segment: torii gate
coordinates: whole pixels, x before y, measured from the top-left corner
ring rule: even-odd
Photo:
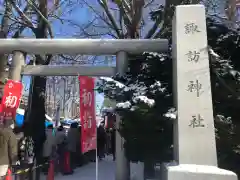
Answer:
[[[28,65],[22,67],[22,75],[37,76],[75,76],[79,75],[84,76],[113,76],[117,73],[123,76],[125,72],[128,65],[128,61],[127,54],[140,54],[146,51],[151,52],[163,52],[168,50],[168,40],[164,39],[92,39],[0,39],[0,53],[11,53],[15,51],[25,52],[35,54],[69,54],[73,55],[77,54],[90,55],[116,55],[116,67],[100,66],[94,66],[88,67],[84,66],[54,65],[55,66],[45,65]],[[127,180],[129,176],[129,167],[127,159],[125,157],[123,147],[123,141],[119,133],[117,133],[116,138],[116,180]],[[117,118],[117,125],[120,121],[119,115]]]

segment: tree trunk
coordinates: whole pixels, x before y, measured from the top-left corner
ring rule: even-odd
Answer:
[[[9,28],[9,17],[11,17],[12,13],[12,7],[10,2],[9,1],[5,1],[5,10],[1,23],[0,35],[0,39],[3,39],[7,37]],[[6,71],[7,63],[8,59],[6,54],[0,54],[0,99],[2,96],[3,90],[5,79],[6,78],[8,78],[8,71]]]
[[[46,82],[46,78],[44,77],[35,76],[37,77],[33,77],[33,83],[32,98],[31,111],[29,117],[29,118],[31,121],[32,128],[31,129],[33,130],[31,134],[33,135],[33,139],[36,143],[35,144],[35,151],[38,155],[42,149],[42,146],[45,140],[45,113],[45,96]],[[33,127],[37,127],[36,129]]]
[[[29,137],[30,136],[34,142],[34,151],[36,164],[38,165],[42,164],[42,162],[43,144],[46,138],[45,133],[45,96],[46,82],[46,78],[37,76],[36,77],[32,77],[32,93],[30,90],[29,101],[28,112],[26,120],[24,122],[24,130],[25,136]],[[41,170],[37,167],[36,172],[31,172],[36,175],[32,176],[30,173],[29,178],[30,179],[32,179],[32,177],[36,177],[36,180],[40,180],[40,174]]]
[[[32,138],[34,142],[34,148],[35,158],[37,166],[42,164],[43,162],[42,154],[43,152],[43,145],[46,138],[45,131],[45,113],[46,115],[45,108],[45,99],[46,81],[46,77],[40,76],[37,76],[33,77],[32,91],[30,95],[31,103],[30,105],[29,103],[29,112],[26,133],[26,135],[32,137]],[[38,20],[38,26],[35,30],[34,28],[34,33],[37,39],[40,39],[47,38],[47,28],[48,26],[44,19],[39,15]],[[38,55],[35,55],[36,59],[36,65],[38,65],[43,64],[48,65],[52,56],[51,55],[45,56],[45,60],[42,56]],[[39,10],[44,17],[47,18],[47,0],[43,0],[39,1]],[[36,168],[34,172],[33,171],[34,176],[34,180],[40,180],[40,178],[41,168]]]

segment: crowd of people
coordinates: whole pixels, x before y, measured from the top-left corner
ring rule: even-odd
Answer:
[[[72,123],[69,130],[66,132],[63,126],[58,127],[57,131],[54,132],[54,129],[52,125],[48,125],[46,132],[46,139],[43,150],[43,155],[44,163],[48,162],[52,158],[57,159],[59,171],[65,174],[73,173],[75,168],[84,164],[89,161],[94,162],[96,161],[96,153],[99,160],[102,160],[106,155],[113,154],[113,160],[115,160],[115,130],[112,128],[106,129],[103,121],[97,128],[97,150],[92,150],[86,153],[82,154],[81,151],[81,126],[78,125],[78,123]],[[71,170],[71,172],[65,172],[64,168],[65,166],[66,152],[69,154]],[[43,172],[47,173],[47,165]]]
[[[69,129],[67,130],[62,126],[55,128],[50,124],[46,129],[46,139],[43,145],[42,162],[43,166],[42,167],[42,171],[47,174],[50,160],[53,160],[56,165],[55,170],[64,174],[70,174],[74,173],[74,169],[79,166],[81,166],[90,161],[96,161],[96,154],[100,161],[106,155],[113,154],[113,160],[115,160],[115,128],[106,128],[103,121],[97,128],[97,150],[92,150],[86,153],[82,154],[81,151],[81,126],[77,123],[72,123]],[[11,165],[19,163],[21,166],[25,160],[24,156],[26,155],[26,140],[24,136],[22,131],[13,130],[7,123],[10,121],[2,121],[5,123],[0,124],[0,180],[5,180],[6,173]],[[66,158],[69,158],[69,162],[70,170],[66,171]]]

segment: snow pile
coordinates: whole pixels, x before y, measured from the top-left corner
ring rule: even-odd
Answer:
[[[154,106],[155,102],[154,99],[150,99],[146,96],[145,95],[148,88],[146,87],[144,83],[139,82],[135,82],[134,84],[129,85],[129,87],[111,78],[107,77],[100,77],[101,80],[105,81],[104,87],[105,89],[109,89],[109,91],[111,94],[112,95],[120,94],[126,92],[132,92],[132,99],[129,101],[117,103],[116,107],[119,108],[127,108],[127,109],[131,108],[132,104],[131,101],[134,103],[140,103],[138,102],[144,103],[150,107]],[[158,87],[162,85],[161,84],[160,82],[156,82],[153,86],[150,87],[155,88],[160,88]],[[131,110],[135,109],[136,108],[132,108]]]
[[[137,102],[141,101],[139,102],[144,102],[146,104],[150,107],[154,106],[155,102],[153,99],[150,99],[145,96],[138,96],[133,98],[133,102],[137,103]]]
[[[135,106],[132,106],[130,109],[130,111],[134,111],[139,107]]]
[[[177,117],[177,112],[175,108],[170,108],[172,109],[169,109],[167,113],[163,115],[166,117],[172,119],[176,119]]]
[[[210,55],[214,56],[216,58],[220,58],[220,56],[216,53],[215,53],[213,49],[209,48],[209,51]]]
[[[136,82],[137,83],[133,84],[129,87],[129,91],[132,91],[133,92],[133,96],[135,97],[143,95],[145,95],[147,88],[145,85],[145,84],[140,83]]]
[[[156,81],[153,85],[150,86],[150,88],[161,87],[161,85],[160,81]]]
[[[163,92],[167,89],[163,87],[162,86],[162,85],[160,81],[156,81],[155,83],[150,86],[151,91],[152,93],[156,93],[158,91]]]
[[[148,64],[147,63],[143,63],[142,66],[141,70],[144,70],[148,68]]]
[[[120,88],[124,88],[125,86],[125,85],[117,81],[116,81],[113,79],[109,77],[100,77],[100,79],[105,81],[108,82],[115,83],[116,86]]]
[[[131,103],[128,101],[124,102],[118,103],[116,105],[117,108],[125,108],[123,109],[127,108],[130,108],[131,107]]]
[[[230,117],[226,117],[222,115],[218,114],[219,115],[216,115],[215,119],[217,122],[221,122],[225,124],[232,124],[232,118]]]
[[[164,61],[165,59],[162,53],[150,52],[145,52],[142,54],[148,54],[147,58],[151,59],[153,57],[157,58],[161,61]]]
[[[161,58],[161,54],[156,52],[145,52],[142,54],[150,54],[146,57],[148,58],[157,57],[157,58]]]
[[[135,96],[137,97],[133,97],[132,100],[135,103],[142,102],[146,104],[150,107],[153,107],[155,103],[154,99],[149,99],[148,97],[144,96]],[[131,108],[131,111],[134,111],[136,108],[136,106],[131,107],[132,105],[130,101],[125,101],[127,102],[121,102],[116,104],[117,109],[118,108],[122,108],[126,109],[127,108]]]
[[[217,53],[216,54],[212,48],[209,48],[209,55],[210,61],[214,64],[214,68],[213,71],[217,76],[218,79],[225,84],[227,84],[224,79],[223,77],[226,76],[230,75],[231,76],[237,81],[240,81],[240,72],[235,69],[234,68],[230,59],[222,59]]]

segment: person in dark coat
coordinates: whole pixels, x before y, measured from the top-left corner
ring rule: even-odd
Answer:
[[[84,158],[82,153],[81,144],[81,126],[78,126],[78,135],[77,135],[79,138],[77,142],[77,166],[82,166],[84,163]]]
[[[78,123],[72,123],[69,130],[67,137],[67,149],[70,153],[71,160],[69,161],[71,161],[72,169],[75,169],[76,165],[76,159],[77,155],[75,154],[79,153],[77,151],[77,144],[79,141],[80,136],[79,138],[79,136]]]
[[[49,167],[49,163],[53,155],[55,146],[56,146],[56,139],[54,135],[53,134],[53,126],[51,125],[50,124],[47,128],[45,134],[46,132],[46,139],[43,146],[43,155],[42,153],[43,159],[43,163],[44,165],[42,169],[45,174],[49,173],[48,172]]]
[[[98,158],[101,160],[104,156],[105,152],[106,138],[106,133],[104,128],[104,124],[102,122],[97,129],[97,150]]]
[[[56,134],[56,140],[57,150],[59,162],[59,168],[60,172],[62,172],[63,174],[64,170],[64,154],[66,143],[66,134],[65,134],[63,126],[59,126],[61,127],[58,127]]]
[[[26,149],[25,144],[25,142],[26,144],[24,135],[23,131],[23,128],[15,126],[14,130],[13,128],[13,133],[14,133],[17,139],[18,149],[18,160],[20,164],[23,164],[25,160],[25,147]]]
[[[15,167],[14,168],[15,171],[29,168],[29,165],[26,160],[26,137],[24,137],[23,128],[24,127],[18,127],[16,124],[13,131],[17,138],[18,144],[18,161]],[[27,171],[26,173],[20,173],[17,178],[19,180],[25,180],[28,175]]]
[[[2,120],[0,124],[0,180],[5,180],[5,176],[7,173],[8,169],[12,164],[16,164],[16,162],[18,159],[18,146],[17,139],[11,128],[8,125],[8,121],[11,121],[9,120]]]
[[[111,150],[113,157],[114,162],[116,158],[115,155],[116,151],[115,153],[116,149],[116,129],[115,128],[111,128],[110,131],[111,136],[110,134],[111,138]]]

